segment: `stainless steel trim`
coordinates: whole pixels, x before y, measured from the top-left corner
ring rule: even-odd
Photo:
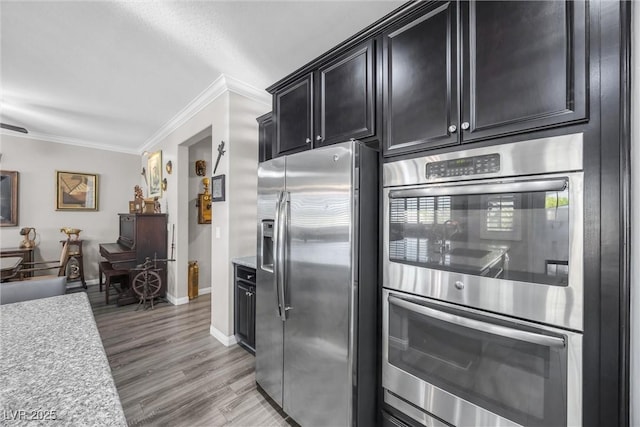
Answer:
[[[382,382],[383,388],[395,394],[408,402],[445,421],[455,425],[482,425],[491,426],[518,425],[513,422],[452,394],[396,367],[389,362],[388,348],[389,344],[389,296],[403,296],[400,293],[383,289],[382,358]],[[410,296],[414,298],[440,306],[447,307],[483,316],[537,329],[542,332],[547,332],[566,336],[567,376],[567,425],[572,426],[582,425],[582,375],[583,371],[582,358],[582,334],[528,322],[425,298]]]
[[[280,317],[283,322],[287,320],[287,311],[292,308],[287,306],[286,299],[287,273],[287,266],[285,263],[285,259],[288,247],[287,244],[289,221],[288,222],[289,214],[289,192],[283,191],[280,206],[281,211],[280,216],[280,220],[281,222],[279,232],[280,232],[279,241],[279,254],[280,266],[281,268],[278,275],[279,283],[279,289],[280,313]]]
[[[449,424],[444,423],[424,412],[418,409],[414,406],[406,402],[388,390],[384,389],[384,402],[395,408],[424,425],[430,427],[449,427]]]
[[[348,406],[348,420],[350,420],[352,426],[357,426],[357,393],[355,392],[358,385],[358,374],[357,370],[358,350],[357,344],[358,332],[358,288],[359,284],[358,280],[359,262],[359,211],[360,207],[359,198],[359,144],[353,141],[350,143],[351,169],[352,172],[350,178],[352,203],[351,208],[351,217],[349,235],[351,242],[350,288],[349,299],[350,297],[348,314],[349,318],[348,333],[347,365],[350,376],[348,384],[352,393],[349,397],[351,401]],[[339,160],[334,157],[334,162]]]
[[[282,306],[280,298],[280,287],[281,263],[283,262],[283,258],[280,253],[280,234],[281,226],[280,222],[281,214],[282,197],[284,192],[280,191],[277,198],[275,213],[274,226],[274,278],[276,302],[278,317],[282,317]]]
[[[389,295],[388,300],[389,304],[395,305],[416,313],[467,328],[511,339],[549,347],[555,347],[564,348],[566,344],[564,339],[506,327],[451,314],[446,312],[440,311],[421,305],[416,301],[409,298],[393,296]]]
[[[431,155],[417,158],[385,163],[383,171],[383,183],[384,187],[458,181],[472,180],[495,177],[521,176],[573,171],[579,171],[583,169],[583,133],[578,133],[485,147]],[[447,177],[428,179],[426,175],[426,163],[458,159],[496,153],[500,155],[500,171],[495,173],[486,173],[474,175]]]
[[[579,331],[583,330],[584,289],[583,284],[583,242],[584,236],[583,215],[583,172],[542,175],[538,179],[564,179],[568,181],[568,187],[570,203],[569,210],[569,277],[568,286],[551,286],[478,276],[399,263],[391,261],[389,257],[389,194],[392,189],[385,187],[383,199],[383,287],[388,288],[516,317]],[[464,289],[460,290],[455,287],[456,280],[465,283]],[[411,190],[426,187],[423,185],[404,188],[402,190]],[[496,179],[479,181],[479,183],[495,183]]]
[[[503,181],[491,183],[479,184],[443,185],[436,185],[408,190],[393,190],[389,192],[389,198],[426,197],[430,196],[453,195],[465,195],[484,194],[507,193],[536,192],[553,191],[562,191],[566,189],[567,185],[567,180],[563,179],[553,179],[549,180],[513,181]]]

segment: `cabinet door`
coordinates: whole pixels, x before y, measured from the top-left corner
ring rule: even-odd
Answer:
[[[369,137],[374,134],[374,87],[373,59],[375,54],[374,41],[370,40],[318,69],[318,123],[314,142],[314,146],[323,146],[346,141],[352,138],[357,139]]]
[[[429,10],[420,17],[384,34],[383,72],[386,125],[384,150],[386,156],[457,143],[458,108],[457,91],[457,49],[456,2],[447,2]]]
[[[278,156],[312,148],[311,141],[313,130],[313,74],[310,73],[303,78],[276,92],[274,100],[276,135],[276,151],[273,155]]]
[[[272,117],[272,113],[271,112],[257,118],[259,129],[259,154],[258,161],[263,162],[271,159],[272,155],[274,134],[274,129]]]
[[[463,114],[461,139],[467,141],[554,126],[564,123],[585,120],[587,116],[586,43],[586,1],[472,1],[463,3],[462,10],[463,48]]]
[[[236,281],[236,287],[235,334],[238,340],[246,342],[249,336],[249,318],[250,300],[249,293],[251,287],[240,281]]]

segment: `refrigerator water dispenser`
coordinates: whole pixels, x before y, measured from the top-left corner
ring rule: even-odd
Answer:
[[[260,268],[269,272],[273,272],[274,246],[274,237],[273,233],[274,229],[274,220],[263,220],[261,226],[261,246],[260,251],[261,253]]]

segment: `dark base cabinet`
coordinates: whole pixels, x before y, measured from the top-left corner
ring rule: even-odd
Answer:
[[[255,354],[255,313],[256,273],[255,269],[235,264],[234,272],[235,292],[235,317],[234,321],[235,331],[235,336],[238,344],[248,350],[251,354]]]

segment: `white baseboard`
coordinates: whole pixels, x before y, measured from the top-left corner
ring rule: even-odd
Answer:
[[[226,347],[229,347],[237,343],[236,337],[234,335],[228,336],[227,336],[212,325],[210,325],[210,334],[220,342]]]
[[[168,293],[166,295],[168,301],[172,304],[177,306],[178,305],[188,304],[189,302],[189,298],[187,297],[176,298],[176,297]]]
[[[186,297],[177,298],[171,294],[167,293],[166,297],[171,304],[175,305],[179,305],[188,304],[190,300]],[[211,293],[211,287],[200,289],[199,290],[198,294],[200,295],[209,294]]]

